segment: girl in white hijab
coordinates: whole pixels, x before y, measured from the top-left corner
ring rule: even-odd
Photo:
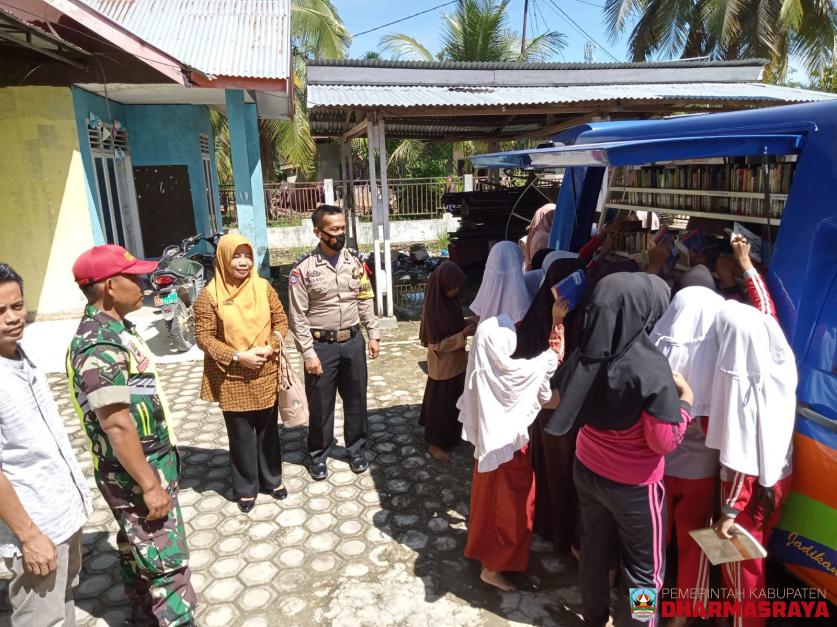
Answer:
[[[768,542],[771,531],[780,518],[782,505],[789,493],[791,484],[792,437],[795,422],[797,374],[794,356],[783,333],[776,320],[752,307],[733,301],[726,301],[716,319],[715,325],[719,343],[719,351],[712,384],[710,414],[706,445],[720,451],[723,506],[721,519],[716,525],[716,530],[729,537],[733,522],[742,526],[764,545]],[[725,565],[724,576],[726,585],[744,598],[762,595],[765,583],[764,559],[754,559]],[[745,618],[743,624],[750,626],[764,625],[764,619]]]
[[[664,482],[667,506],[666,544],[670,541],[672,530],[677,534],[677,586],[686,599],[697,589],[708,596],[709,565],[699,546],[689,535],[690,531],[706,527],[710,524],[715,504],[719,470],[718,451],[708,448],[705,443],[714,371],[719,349],[715,320],[725,300],[713,290],[702,286],[689,286],[677,292],[667,310],[657,323],[650,335],[651,340],[667,359],[673,372],[680,372],[691,386],[694,394],[692,412],[695,418],[689,425],[680,446],[666,456]]]
[[[522,271],[523,257],[521,250],[514,242],[500,241],[493,246],[488,257],[481,285],[476,297],[469,308],[483,320],[503,314],[508,315],[515,324],[523,318],[531,302]]]
[[[511,357],[516,347],[516,335],[513,321],[507,314],[482,320],[477,329],[469,356],[465,382],[465,390],[458,404],[463,437],[475,446],[475,466],[473,476],[466,557],[480,560],[482,565],[481,580],[504,591],[516,589],[501,573],[508,571],[525,571],[528,565],[534,509],[534,476],[528,450],[529,428],[543,405],[551,399],[550,379],[557,367],[557,355],[550,349],[532,359],[515,359]]]

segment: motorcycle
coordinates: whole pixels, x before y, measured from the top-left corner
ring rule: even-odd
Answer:
[[[183,240],[180,245],[172,245],[165,248],[157,268],[149,278],[155,290],[154,304],[161,309],[167,328],[172,348],[179,352],[189,351],[195,343],[194,326],[194,306],[197,296],[212,276],[214,269],[215,250],[222,233],[215,233],[208,237],[199,234]],[[210,244],[212,253],[207,253],[193,250],[199,241],[205,241]]]

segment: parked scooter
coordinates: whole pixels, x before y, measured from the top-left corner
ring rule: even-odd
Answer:
[[[155,290],[154,304],[161,309],[167,327],[172,348],[179,352],[188,351],[195,344],[194,321],[194,306],[197,296],[211,277],[214,270],[215,250],[222,233],[216,233],[206,238],[199,234],[183,240],[180,245],[173,245],[166,247],[155,272],[149,277]],[[211,252],[192,251],[201,240],[208,242],[211,248]]]

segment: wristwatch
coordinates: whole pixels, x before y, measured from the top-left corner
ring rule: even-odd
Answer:
[[[232,361],[236,363],[240,362],[239,361],[239,352],[235,352],[232,357]]]

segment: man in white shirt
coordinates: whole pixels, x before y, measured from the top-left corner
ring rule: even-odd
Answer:
[[[13,627],[39,625],[75,625],[73,593],[80,572],[82,527],[92,510],[90,492],[72,449],[45,375],[36,368],[20,346],[26,315],[21,277],[8,265],[0,263],[0,555],[13,576],[9,586]]]

